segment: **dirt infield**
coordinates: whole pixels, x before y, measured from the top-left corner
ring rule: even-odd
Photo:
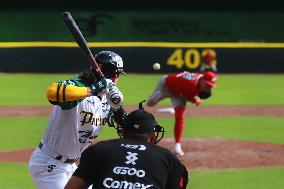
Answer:
[[[284,117],[284,106],[270,106],[264,105],[250,106],[240,105],[236,106],[222,105],[216,106],[202,106],[198,107],[194,106],[187,107],[186,111],[185,116],[194,117],[201,117],[212,116],[216,117],[233,116],[278,116]],[[0,117],[23,116],[47,116],[51,113],[52,106],[0,106]],[[165,117],[170,117],[173,116],[169,113],[160,113],[155,110],[162,108],[166,108],[163,106],[157,106],[153,108],[145,108],[156,116]],[[135,106],[127,106],[125,111],[129,112],[139,107]]]
[[[227,140],[216,138],[184,138],[182,143],[185,153],[185,154],[181,159],[189,169],[199,169],[204,168],[215,169],[238,168],[254,167],[277,166],[284,166],[284,145],[276,144],[270,144],[257,142],[234,140]],[[284,106],[209,106],[193,107],[193,106],[186,109],[186,116],[191,117],[197,117],[212,116],[216,117],[221,116],[265,116],[284,116]],[[32,107],[18,106],[0,106],[0,117],[23,116],[48,116],[51,110],[51,106],[36,106]],[[16,162],[27,163],[31,154],[33,149],[26,149],[22,150],[5,152],[0,152],[0,162]],[[160,117],[172,117],[172,113],[158,113],[156,109],[164,107],[160,106],[154,108],[148,108],[147,110]],[[173,139],[164,139],[160,145],[168,148],[173,144]],[[138,107],[127,107],[126,111],[129,112]]]
[[[284,145],[268,144],[264,143],[244,141],[234,140],[226,140],[214,138],[195,138],[189,139],[185,138],[183,141],[183,146],[185,151],[185,155],[180,158],[188,169],[217,169],[238,168],[276,166],[284,166]],[[27,149],[25,150],[20,150],[16,151],[4,152],[0,153],[0,162],[16,162],[27,163],[33,150],[34,149]],[[169,148],[174,141],[171,139],[164,139],[159,145],[164,147]]]

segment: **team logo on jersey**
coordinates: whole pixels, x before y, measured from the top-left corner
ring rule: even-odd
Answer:
[[[94,100],[87,99],[87,103],[92,104],[94,107],[95,105],[96,104]]]
[[[109,110],[109,106],[107,102],[103,102],[101,103],[102,105],[102,111],[105,112]]]
[[[92,112],[81,111],[80,114],[83,115],[83,119],[79,122],[81,122],[81,126],[83,126],[87,124],[89,124],[97,126],[102,125],[104,126],[106,124],[107,120],[106,118],[102,118],[101,116],[97,117],[96,118]]]
[[[127,152],[128,155],[126,157],[127,161],[124,163],[129,164],[135,165],[137,163],[134,161],[138,160],[137,154],[138,155],[137,153]]]
[[[183,74],[183,78],[187,80],[195,80],[196,79],[196,75],[193,73],[188,73],[184,75]]]

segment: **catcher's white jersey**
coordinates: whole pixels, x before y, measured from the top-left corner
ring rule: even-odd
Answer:
[[[92,139],[97,137],[98,133],[99,134],[106,122],[106,118],[110,108],[108,104],[105,96],[103,96],[101,100],[96,96],[92,96],[86,98],[73,108],[68,110],[63,110],[58,106],[54,106],[51,115],[49,119],[48,126],[45,132],[42,142],[49,147],[55,152],[61,155],[65,156],[69,158],[76,158],[80,157],[81,152],[90,144]]]

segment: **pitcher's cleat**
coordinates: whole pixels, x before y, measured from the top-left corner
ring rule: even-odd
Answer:
[[[170,150],[172,150],[170,151],[178,156],[183,156],[184,154],[183,150],[181,148],[181,144],[179,143],[175,143]]]

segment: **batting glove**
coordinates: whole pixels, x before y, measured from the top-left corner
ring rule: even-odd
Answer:
[[[123,103],[123,95],[117,87],[112,83],[108,85],[108,88],[106,96],[107,96],[107,101],[110,106],[114,109],[119,110]]]
[[[97,96],[103,96],[106,92],[107,85],[108,83],[106,79],[104,78],[102,78],[102,79],[97,82],[97,83],[92,85],[90,88],[90,89],[92,93],[92,95]]]

